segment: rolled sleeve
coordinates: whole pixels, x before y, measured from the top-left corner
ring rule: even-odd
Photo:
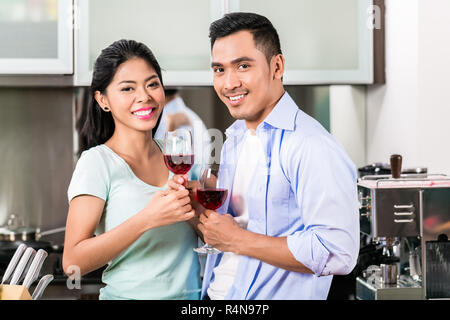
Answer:
[[[321,276],[329,257],[330,253],[322,244],[319,239],[314,233],[310,232],[297,232],[287,237],[287,244],[289,249],[297,261],[301,262],[304,266],[311,270],[316,276]]]
[[[356,177],[356,172],[353,164],[348,158],[343,150],[330,137],[318,136],[311,136],[302,144],[302,148],[291,158],[290,175],[296,188],[295,193],[301,217],[302,224],[287,237],[288,247],[295,258],[318,276],[324,276],[336,274],[349,274],[355,265],[359,249],[359,222]]]

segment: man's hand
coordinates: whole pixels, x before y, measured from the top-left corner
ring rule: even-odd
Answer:
[[[214,247],[219,250],[226,252],[233,252],[238,253],[239,239],[240,236],[244,230],[240,228],[234,219],[230,214],[223,214],[223,215],[211,210],[205,210],[200,216],[200,224],[197,226],[203,235],[204,242]]]

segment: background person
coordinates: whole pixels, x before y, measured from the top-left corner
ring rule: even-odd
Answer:
[[[166,98],[160,122],[155,135],[155,139],[163,140],[165,132],[181,128],[189,130],[192,134],[194,149],[194,166],[188,173],[190,180],[196,180],[198,177],[199,171],[205,155],[211,152],[211,138],[203,121],[193,110],[186,106],[186,105],[179,93],[178,89],[164,89]]]

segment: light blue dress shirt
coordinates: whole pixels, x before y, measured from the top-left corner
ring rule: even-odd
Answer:
[[[240,256],[234,282],[225,299],[326,299],[329,291],[333,274],[345,275],[351,272],[356,263],[359,250],[359,206],[357,196],[357,177],[355,167],[340,144],[314,119],[300,110],[288,93],[284,93],[274,109],[258,127],[256,131],[262,142],[266,158],[266,167],[262,166],[253,176],[248,193],[249,222],[246,230],[268,236],[287,237],[288,248],[296,259],[310,269],[314,274],[299,273],[282,269],[247,256]],[[247,129],[244,120],[237,120],[226,132],[227,138],[222,148],[221,165],[228,168],[229,177],[219,180],[220,185],[229,189],[228,197],[223,206],[219,209],[219,213],[232,213],[229,204],[232,191],[232,182],[244,135]],[[202,297],[206,296],[206,290],[214,278],[213,269],[219,262],[223,254],[208,255],[202,289]]]

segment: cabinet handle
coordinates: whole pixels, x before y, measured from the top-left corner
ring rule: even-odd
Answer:
[[[394,215],[399,216],[404,216],[413,215],[414,212],[394,212]]]
[[[397,209],[412,209],[414,207],[413,204],[409,204],[411,205],[394,205],[394,208]]]
[[[397,223],[410,223],[414,221],[414,219],[394,219],[394,222]]]

